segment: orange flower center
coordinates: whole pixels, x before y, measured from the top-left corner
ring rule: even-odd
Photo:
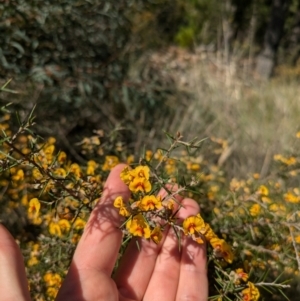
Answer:
[[[191,223],[188,228],[189,232],[190,230],[194,230],[195,228],[195,224],[193,223]]]
[[[145,187],[143,182],[138,182],[136,185],[136,189],[141,188],[143,190],[145,190]]]
[[[139,177],[144,178],[145,176],[144,172],[142,171],[141,170],[138,174]]]

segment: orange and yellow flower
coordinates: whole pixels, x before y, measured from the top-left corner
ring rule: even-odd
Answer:
[[[267,187],[265,185],[261,185],[258,189],[257,192],[258,194],[263,196],[267,196],[269,195],[269,191]]]
[[[147,238],[145,239],[150,238],[151,234],[151,231],[149,225],[146,221],[142,214],[139,214],[135,216],[127,221],[126,226],[127,230],[134,236],[137,236]]]
[[[223,258],[226,262],[231,263],[232,263],[234,256],[230,246],[225,242],[225,240],[218,238],[212,238],[210,241],[210,243],[214,250],[216,257],[219,257]]]
[[[54,287],[59,288],[61,286],[62,280],[60,275],[56,273],[48,272],[44,275],[43,279],[46,284],[46,286],[50,287]]]
[[[132,180],[129,185],[129,189],[133,192],[140,192],[147,193],[151,191],[152,187],[150,181],[144,178],[141,178],[137,177]]]
[[[85,227],[86,223],[86,221],[85,221],[81,218],[78,217],[75,221],[73,227],[74,225],[74,229],[79,230],[83,229]]]
[[[292,192],[288,192],[284,194],[284,199],[286,202],[293,203],[298,203],[300,202],[300,198],[299,196],[292,193]]]
[[[61,230],[61,232],[66,233],[68,233],[71,227],[71,226],[70,222],[66,219],[60,219],[58,222],[58,224]]]
[[[238,268],[240,269],[236,269],[235,272],[237,276],[237,278],[238,278],[236,283],[238,284],[240,283],[239,281],[240,279],[244,281],[245,283],[248,280],[249,276],[242,268]]]
[[[250,215],[254,217],[259,215],[261,212],[261,206],[259,204],[256,204],[252,205],[249,211],[250,211]]]
[[[67,174],[68,173],[64,170],[66,169],[60,168],[56,169],[53,173],[53,174],[58,176],[61,177],[65,178]]]
[[[125,204],[122,196],[118,196],[114,201],[114,202],[113,204],[115,208],[120,208],[125,206]]]
[[[185,219],[183,223],[183,228],[185,235],[192,234],[193,234],[196,232],[200,233],[205,227],[205,223],[200,214],[199,214],[195,216],[191,216]]]
[[[132,171],[132,175],[135,177],[140,178],[146,178],[144,179],[149,180],[150,176],[150,170],[148,166],[138,166]]]
[[[114,156],[106,156],[105,159],[105,161],[102,167],[103,172],[104,171],[108,171],[112,169],[114,167],[119,163],[119,161],[118,157]]]
[[[246,289],[242,290],[241,295],[242,293],[242,300],[245,301],[255,301],[259,300],[260,294],[259,290],[258,289],[252,282],[249,282],[247,283],[248,287]]]
[[[79,165],[76,163],[72,163],[74,164],[71,164],[69,172],[73,174],[77,180],[78,179],[82,176],[82,174],[81,169]]]
[[[91,160],[87,162],[87,172],[86,170],[87,175],[95,175],[95,169],[96,169],[98,164],[93,160]]]
[[[24,180],[24,171],[22,169],[18,169],[15,174],[12,175],[12,180],[15,181],[20,181]]]
[[[38,199],[36,198],[34,198],[29,201],[28,210],[28,214],[31,218],[31,216],[35,218],[37,218],[40,210],[41,205]]]
[[[50,222],[49,227],[49,232],[51,235],[61,237],[62,235],[62,233],[61,228],[59,224],[55,222]]]
[[[162,237],[162,232],[160,227],[155,227],[152,231],[150,236],[153,241],[157,244],[161,241]]]
[[[130,173],[131,169],[129,166],[126,166],[122,171],[120,174],[121,179],[126,185],[130,185],[128,184],[133,180],[134,176]]]
[[[120,196],[116,198],[113,205],[114,205],[115,208],[119,208],[119,214],[122,216],[126,216],[124,217],[130,216],[130,212],[126,206],[126,204],[125,204],[123,199],[122,196]]]
[[[217,238],[217,236],[211,228],[209,224],[207,224],[206,222],[205,227],[201,233],[202,233],[208,242],[211,242],[209,241],[213,238]]]
[[[143,199],[139,202],[139,206],[142,210],[147,211],[157,209],[161,209],[162,207],[161,197],[157,197],[154,195],[147,195],[142,198]]]

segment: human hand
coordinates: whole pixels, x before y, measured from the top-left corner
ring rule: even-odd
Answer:
[[[106,182],[102,197],[92,212],[76,250],[69,271],[57,297],[57,301],[97,301],[101,300],[110,301],[154,301],[178,301],[182,300],[197,301],[207,300],[208,294],[208,286],[206,266],[206,250],[204,244],[200,245],[188,237],[183,237],[182,246],[179,251],[178,240],[171,228],[164,234],[164,238],[158,245],[144,239],[138,239],[139,249],[137,247],[135,239],[131,240],[113,280],[111,276],[122,240],[122,233],[119,229],[121,217],[113,206],[114,199],[118,196],[122,196],[124,200],[128,200],[130,193],[127,187],[120,179],[120,173],[124,167],[121,163],[112,170]],[[0,224],[0,301],[30,301],[22,255],[16,243],[6,229]],[[177,200],[181,202],[183,206],[176,216],[182,220],[191,215],[196,215],[199,211],[199,206],[194,200],[177,196]],[[163,196],[165,191],[159,192]]]

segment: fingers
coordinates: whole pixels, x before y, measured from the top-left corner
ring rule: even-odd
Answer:
[[[29,301],[30,299],[28,289],[28,285],[26,277],[24,264],[22,255],[18,246],[11,235],[5,228],[4,226],[0,225],[0,293],[0,301],[12,301],[16,300],[25,301]]]
[[[113,201],[117,196],[121,196],[126,200],[130,198],[130,193],[127,187],[120,178],[120,173],[126,165],[120,164],[112,170],[105,185],[102,198],[96,206],[91,215],[81,238],[74,256],[74,262],[81,268],[88,268],[90,267],[103,270],[109,275],[111,275],[118,253],[122,237],[122,233],[119,229],[120,223],[120,216],[117,211],[113,206]]]
[[[103,195],[101,199],[92,212],[76,250],[67,276],[63,286],[60,291],[58,296],[58,300],[109,300],[109,297],[103,299],[103,294],[107,294],[112,297],[116,292],[115,286],[110,277],[117,258],[122,238],[122,233],[119,229],[120,223],[120,217],[117,211],[113,206],[114,199],[118,196],[122,196],[125,200],[129,198],[130,194],[128,188],[120,179],[120,174],[125,165],[120,164],[112,170],[107,180],[104,188]],[[104,293],[101,289],[108,290]]]
[[[157,258],[167,234],[168,231],[165,231],[162,241],[157,246],[154,242],[143,239],[133,239],[128,246],[122,259],[115,276],[116,283],[122,296],[136,300],[142,300],[146,291],[154,269],[156,264]],[[167,194],[166,190],[161,190],[159,194],[163,199]],[[178,202],[181,202],[183,198],[177,194],[176,198]],[[174,186],[172,190],[177,190]]]
[[[186,237],[182,237],[183,243],[179,252],[179,241],[172,228],[171,228],[164,242],[161,250],[158,255],[152,276],[148,286],[143,300],[147,301],[154,300],[176,301],[183,300],[207,300],[207,280],[203,282],[203,278],[206,278],[206,251],[204,246],[195,244]],[[182,200],[182,207],[176,216],[182,221],[189,216],[199,214],[199,206],[194,200],[186,198]],[[200,290],[204,289],[205,294],[200,294]],[[199,273],[203,276],[199,280]]]

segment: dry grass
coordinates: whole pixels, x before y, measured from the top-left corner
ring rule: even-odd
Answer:
[[[177,53],[177,57],[164,60],[159,56],[164,63],[164,68],[173,75],[180,91],[188,92],[187,97],[174,99],[169,105],[174,109],[170,116],[157,116],[154,125],[154,129],[164,129],[173,133],[180,130],[186,138],[201,137],[218,137],[228,140],[229,146],[219,163],[224,165],[229,177],[246,175],[253,172],[258,172],[265,176],[269,173],[273,155],[276,153],[293,152],[296,131],[300,129],[298,119],[300,111],[300,88],[296,80],[288,81],[278,78],[274,79],[269,82],[261,82],[243,74],[233,64],[229,67],[215,63],[217,60],[196,54],[192,55]]]

